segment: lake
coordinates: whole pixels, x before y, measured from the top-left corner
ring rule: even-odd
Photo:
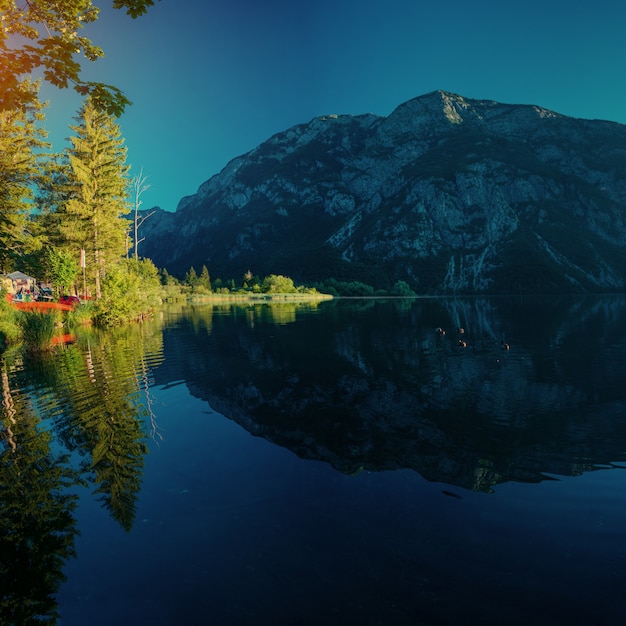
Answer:
[[[310,304],[165,306],[151,322],[110,332],[80,331],[74,342],[38,358],[13,350],[1,356],[0,624],[265,626],[622,625],[626,622],[626,346],[626,298],[622,296],[546,297],[337,300]]]

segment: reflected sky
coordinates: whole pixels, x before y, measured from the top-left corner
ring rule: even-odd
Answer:
[[[608,624],[617,624],[625,617],[624,470],[605,470],[533,484],[512,482],[497,486],[491,495],[426,480],[414,471],[340,473],[324,462],[299,459],[294,453],[252,435],[190,396],[181,385],[155,391],[164,412],[164,442],[151,445],[135,528],[125,535],[93,501],[86,502],[78,517],[83,533],[77,544],[79,559],[68,564],[68,582],[59,597],[65,624],[78,624],[89,614],[92,624],[106,624],[115,618],[128,625],[149,618],[152,624],[401,624],[590,624],[600,616]]]

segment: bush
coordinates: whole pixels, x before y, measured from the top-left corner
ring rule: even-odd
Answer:
[[[15,343],[20,339],[21,329],[17,322],[17,315],[12,311],[8,314],[4,311],[0,311],[0,350],[6,349],[8,345]]]
[[[161,300],[162,292],[157,269],[151,261],[147,259],[140,260],[129,259],[109,269],[102,285],[102,298],[95,303],[94,322],[99,326],[115,326],[134,320],[138,320],[152,313]]]
[[[296,293],[297,291],[292,279],[281,275],[275,275],[271,274],[264,279],[260,290],[265,293]]]
[[[79,326],[85,326],[91,324],[94,313],[97,304],[93,301],[87,301],[74,308],[73,310],[67,312],[66,315],[64,325],[69,329],[75,328]]]
[[[405,281],[398,280],[394,285],[390,293],[395,296],[406,297],[414,297],[417,295]]]

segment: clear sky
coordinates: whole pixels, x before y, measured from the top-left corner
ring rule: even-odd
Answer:
[[[626,1],[602,0],[578,4],[567,0],[359,0],[161,0],[144,16],[135,20],[110,8],[111,0],[95,0],[102,10],[100,20],[84,30],[105,51],[105,58],[94,63],[85,62],[88,78],[116,85],[135,103],[120,119],[133,175],[142,167],[151,187],[143,196],[143,208],[157,206],[173,212],[182,196],[193,194],[202,183],[221,170],[233,158],[247,152],[276,133],[320,115],[335,113],[388,115],[400,103],[440,88],[467,97],[516,104],[536,104],[566,115],[626,122]],[[73,93],[46,87],[41,94],[52,103],[47,112],[51,139],[57,149],[65,148],[68,128],[81,103]]]

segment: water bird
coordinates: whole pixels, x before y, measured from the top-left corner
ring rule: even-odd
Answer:
[[[465,340],[461,340],[461,338],[458,342],[459,347],[465,348],[466,346],[467,348],[467,342]]]
[[[503,341],[501,341],[501,346],[503,350],[510,350],[510,344]]]
[[[464,334],[465,333],[465,329],[463,327],[459,327],[458,329],[458,333],[460,334]]]
[[[446,331],[441,327],[439,327],[436,329],[439,335],[445,335],[446,333]]]

